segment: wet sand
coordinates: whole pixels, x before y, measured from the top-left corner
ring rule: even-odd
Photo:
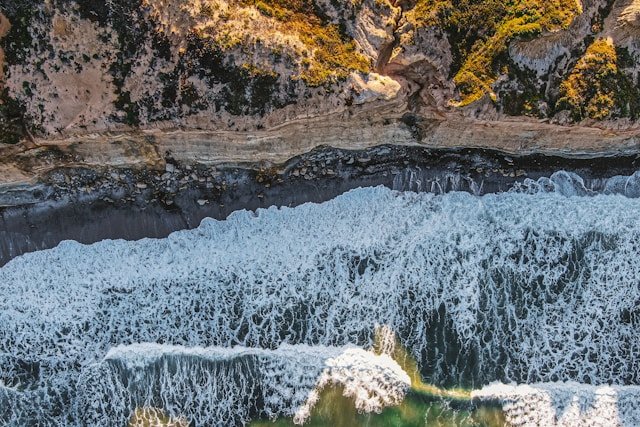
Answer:
[[[505,191],[527,178],[536,179],[563,170],[577,173],[586,180],[596,181],[618,175],[630,175],[640,168],[640,155],[571,159],[556,156],[528,155],[519,157],[482,149],[440,150],[417,147],[382,146],[364,150],[353,151],[321,147],[276,166],[256,164],[239,167],[184,165],[172,160],[165,171],[115,169],[98,171],[79,168],[57,170],[49,174],[41,185],[0,197],[5,207],[0,208],[0,266],[25,253],[54,247],[63,240],[74,240],[87,244],[106,239],[136,239],[165,237],[173,231],[195,228],[205,216],[223,220],[232,212],[243,209],[254,210],[271,206],[294,206],[308,202],[323,202],[354,188],[381,185],[400,190],[448,192],[461,191],[483,194]]]

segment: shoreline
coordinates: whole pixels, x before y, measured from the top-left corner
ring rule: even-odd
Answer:
[[[308,202],[324,202],[355,188],[381,185],[399,190],[442,192],[461,191],[482,194],[506,191],[518,182],[548,176],[559,170],[573,171],[586,180],[602,180],[615,175],[630,175],[640,168],[640,156],[632,155],[586,159],[539,155],[512,156],[496,151],[470,148],[458,149],[433,149],[416,146],[385,145],[361,150],[319,147],[280,164],[260,163],[252,165],[185,163],[170,156],[165,157],[163,168],[124,168],[112,167],[96,169],[85,167],[55,168],[43,175],[43,180],[31,186],[18,187],[14,192],[0,192],[0,236],[0,266],[24,253],[51,248],[66,239],[88,244],[105,239],[121,239],[162,238],[174,231],[196,228],[204,217],[224,219],[232,212],[243,209],[252,210],[274,206],[295,206]]]
[[[640,127],[616,129],[583,125],[566,126],[544,122],[525,117],[496,119],[492,121],[475,119],[448,111],[424,111],[420,114],[411,113],[392,104],[362,106],[350,110],[292,120],[266,129],[249,131],[199,130],[190,129],[155,129],[79,134],[36,139],[15,145],[0,145],[0,192],[11,187],[26,186],[43,180],[45,175],[56,169],[79,167],[98,169],[112,168],[149,169],[163,169],[169,157],[181,163],[246,167],[253,167],[258,164],[279,165],[322,146],[354,151],[385,145],[443,150],[475,149],[496,151],[512,156],[555,156],[571,159],[583,159],[640,155]]]

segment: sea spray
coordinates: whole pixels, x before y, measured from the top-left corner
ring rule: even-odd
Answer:
[[[621,426],[632,427],[640,425],[640,386],[596,386],[567,382],[565,383],[545,383],[526,385],[508,385],[495,383],[473,392],[471,397],[480,401],[499,400],[502,405],[509,425],[515,427],[555,426],[559,427],[582,426],[605,426],[610,427]]]

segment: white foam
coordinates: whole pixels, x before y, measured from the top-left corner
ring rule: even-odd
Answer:
[[[618,427],[635,427],[640,425],[640,386],[592,386],[570,382],[566,383],[544,383],[528,385],[510,385],[494,383],[472,393],[472,398],[480,400],[497,400],[501,402],[508,424],[514,427]]]
[[[638,384],[640,380],[640,347],[638,318],[640,271],[640,200],[621,196],[565,197],[558,193],[504,194],[476,197],[465,193],[433,194],[398,193],[380,187],[353,191],[324,204],[236,213],[225,221],[205,220],[198,229],[175,233],[163,240],[107,241],[88,246],[67,242],[52,250],[33,253],[14,260],[0,270],[0,355],[9,354],[13,359],[0,359],[0,378],[12,380],[25,362],[39,366],[37,376],[21,375],[23,386],[45,405],[64,405],[65,392],[73,397],[79,371],[102,358],[114,345],[147,342],[188,346],[235,346],[276,348],[283,344],[371,346],[376,324],[387,324],[416,358],[433,383],[459,382],[470,377],[479,385],[493,380],[527,382],[571,380],[588,383]],[[446,341],[433,328],[447,327]]]
[[[321,390],[328,386],[343,386],[345,396],[354,398],[356,408],[363,412],[379,412],[385,407],[399,404],[410,386],[409,376],[389,357],[351,347],[329,347],[298,345],[284,345],[275,350],[236,347],[232,348],[191,348],[150,344],[139,344],[112,349],[101,363],[86,368],[81,377],[78,389],[78,413],[84,423],[95,427],[104,426],[125,425],[135,408],[159,406],[172,417],[196,421],[198,425],[220,426],[246,424],[253,417],[293,417],[296,423],[303,424],[308,418]]]
[[[640,171],[635,172],[629,176],[618,175],[606,178],[596,178],[585,181],[582,177],[575,173],[564,171],[557,171],[549,177],[543,177],[536,180],[525,178],[522,182],[516,181],[510,191],[532,194],[543,192],[553,192],[567,197],[578,196],[591,196],[599,194],[611,195],[616,194],[623,195],[630,198],[640,198]]]

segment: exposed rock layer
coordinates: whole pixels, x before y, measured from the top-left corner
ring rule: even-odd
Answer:
[[[438,1],[427,1],[419,12],[413,9],[415,2],[364,0],[357,2],[302,1],[298,3],[233,0],[114,1],[103,4],[69,0],[44,1],[0,0],[0,8],[8,19],[1,19],[0,46],[6,52],[5,87],[0,106],[1,142],[36,138],[55,139],[101,132],[180,128],[219,131],[251,131],[276,128],[290,122],[312,117],[333,118],[354,113],[354,107],[384,103],[395,106],[396,111],[430,117],[435,112],[455,121],[462,117],[502,121],[513,115],[528,115],[563,124],[582,117],[563,109],[561,85],[595,39],[607,38],[615,45],[620,101],[603,116],[608,128],[636,129],[635,120],[640,111],[637,88],[639,50],[636,0],[587,0],[567,8],[567,28],[551,31],[540,30],[506,39],[504,52],[497,52],[492,69],[472,71],[491,75],[494,82],[484,90],[491,95],[460,109],[453,107],[464,91],[453,78],[463,62],[473,60],[473,51],[463,58],[457,27],[418,14],[437,14]],[[489,33],[478,35],[480,42],[493,35]]]

